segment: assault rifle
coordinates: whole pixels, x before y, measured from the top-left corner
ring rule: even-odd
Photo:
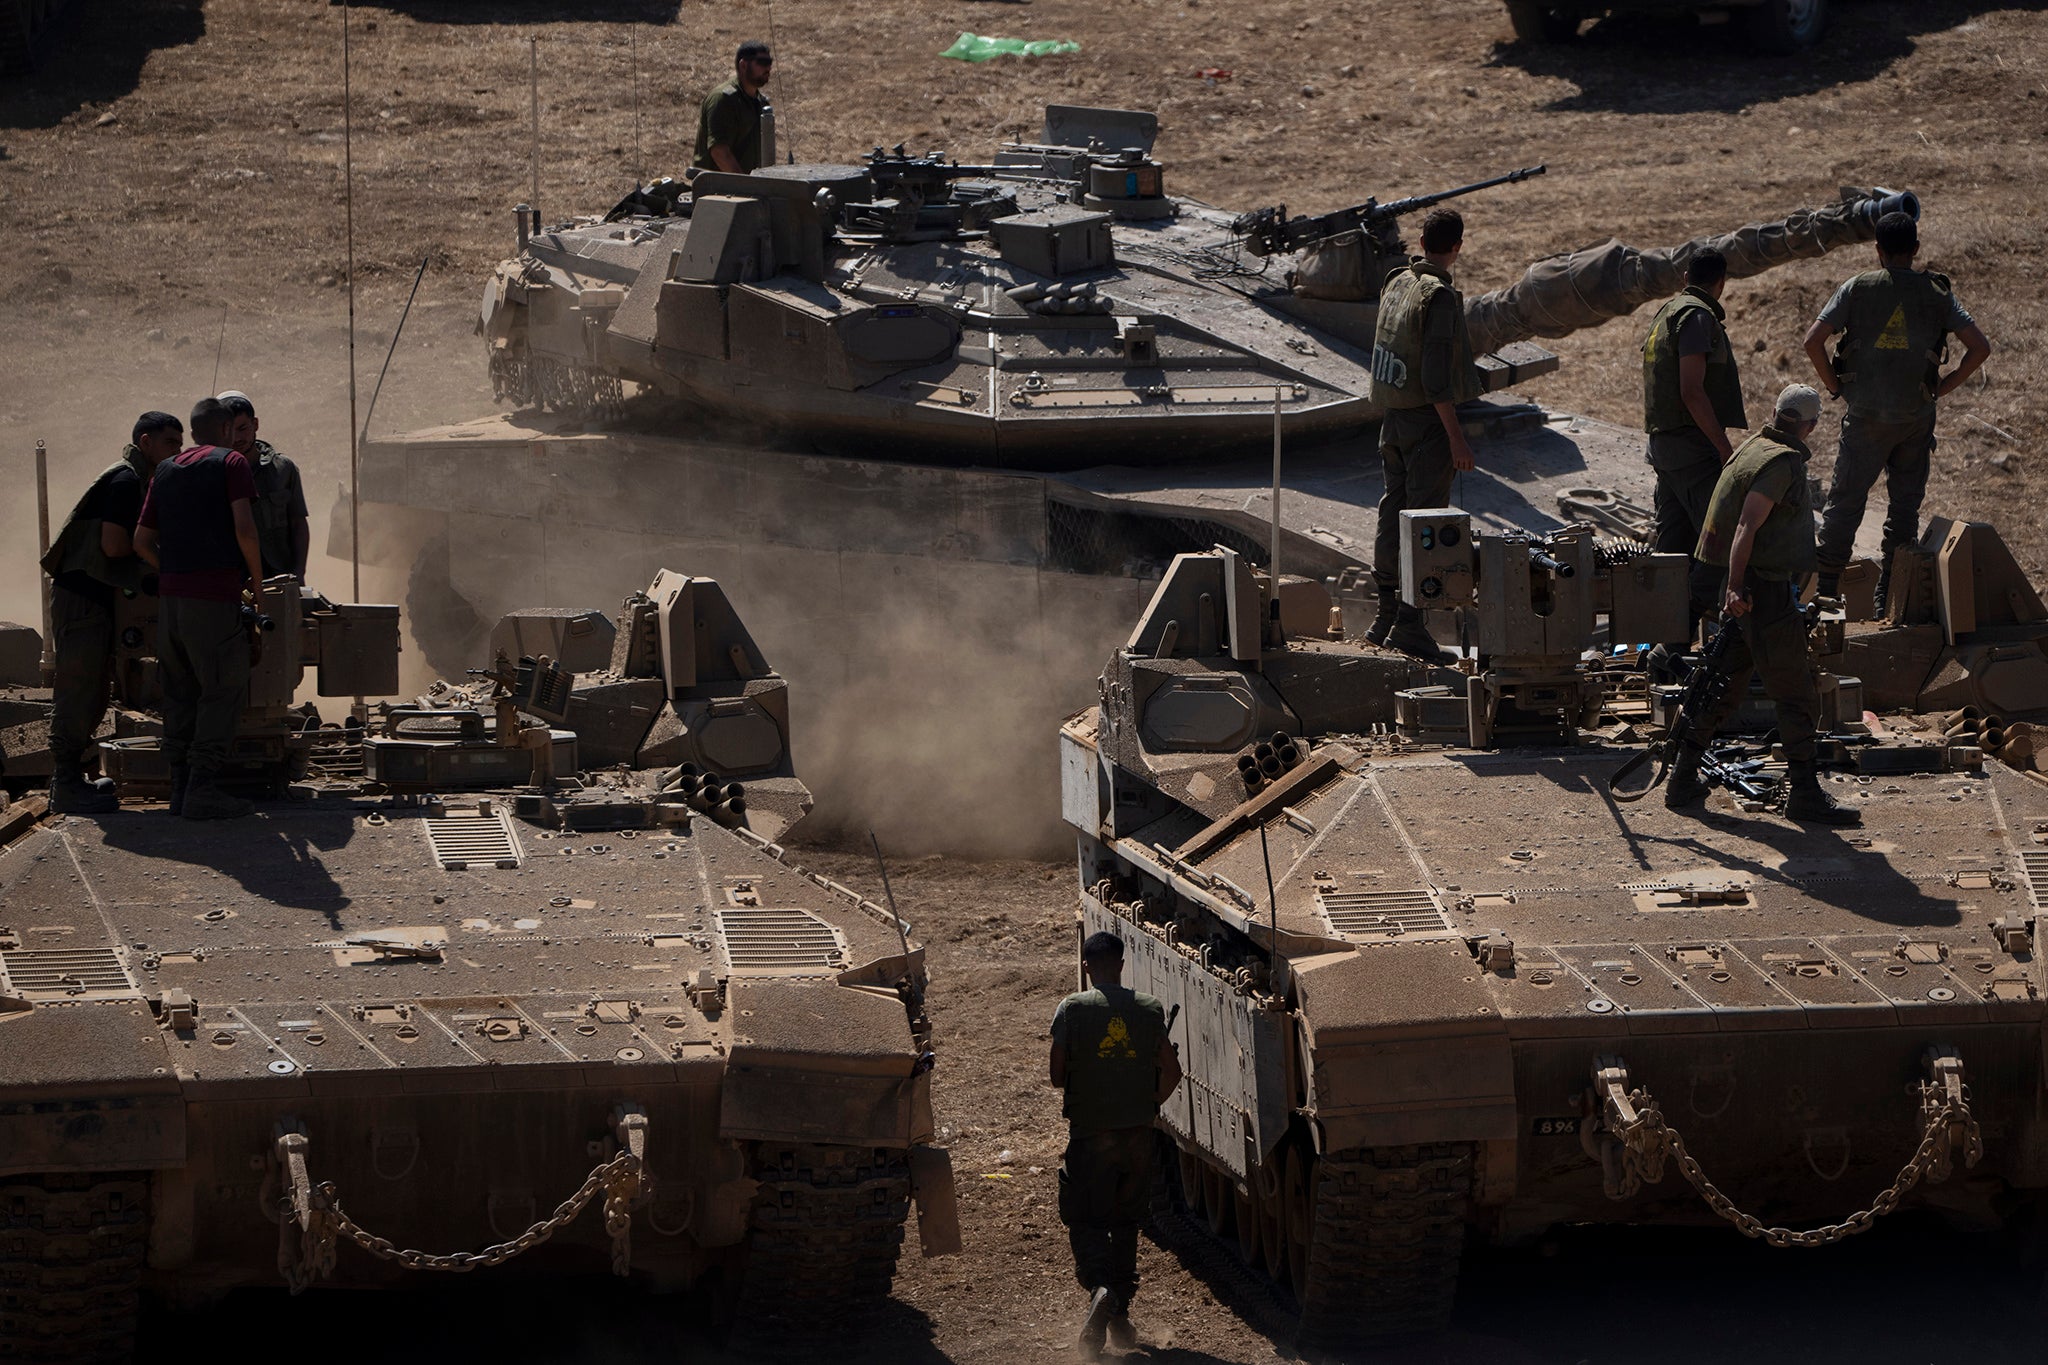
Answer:
[[[1642,749],[1607,778],[1607,788],[1615,800],[1626,803],[1640,800],[1662,784],[1685,736],[1721,701],[1731,683],[1724,663],[1735,636],[1735,620],[1724,615],[1717,633],[1700,655],[1685,684],[1677,712],[1663,741]],[[1727,777],[1740,775],[1734,767],[1710,754],[1702,758],[1701,773],[1711,781],[1717,780],[1740,795],[1753,794],[1727,781]],[[1641,766],[1654,760],[1653,778],[1644,788],[1629,793],[1620,789],[1621,782]]]
[[[1289,219],[1284,205],[1248,211],[1233,221],[1232,232],[1243,239],[1247,250],[1256,257],[1289,253],[1353,230],[1373,231],[1388,226],[1399,217],[1483,189],[1519,182],[1546,173],[1547,166],[1540,165],[1519,169],[1497,177],[1435,193],[1414,196],[1382,204],[1375,199],[1318,216],[1301,216]]]

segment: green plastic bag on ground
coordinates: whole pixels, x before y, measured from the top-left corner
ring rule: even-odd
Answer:
[[[951,47],[940,55],[944,58],[980,63],[1004,56],[1035,57],[1076,52],[1080,50],[1079,42],[1064,40],[1027,40],[987,37],[963,32]]]

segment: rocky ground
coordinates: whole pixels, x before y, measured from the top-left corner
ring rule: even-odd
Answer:
[[[2048,556],[2039,504],[2048,404],[2036,380],[2048,307],[2048,216],[2041,211],[2048,76],[2042,4],[1839,0],[1828,44],[1803,58],[1762,58],[1689,19],[1609,19],[1568,47],[1516,46],[1493,0],[1383,0],[1367,6],[1209,0],[862,0],[700,5],[658,0],[388,0],[351,10],[351,140],[343,141],[341,8],[314,0],[74,0],[39,72],[0,93],[0,476],[17,495],[0,502],[0,615],[33,613],[30,450],[46,440],[59,504],[117,449],[134,414],[233,384],[257,395],[267,434],[304,463],[318,527],[347,475],[349,215],[352,211],[360,416],[416,268],[421,292],[373,420],[376,430],[477,415],[491,406],[470,326],[479,278],[511,245],[510,205],[532,194],[526,110],[533,62],[540,96],[540,202],[551,215],[592,209],[685,160],[697,102],[742,36],[772,37],[783,138],[806,160],[847,160],[879,141],[976,157],[1003,137],[1032,132],[1047,101],[1158,109],[1171,184],[1231,207],[1283,201],[1296,212],[1443,187],[1544,160],[1548,177],[1467,201],[1466,280],[1481,289],[1507,283],[1530,259],[1608,237],[1656,246],[1827,200],[1839,184],[1904,186],[1922,194],[1927,263],[1947,271],[1998,349],[1980,377],[1945,403],[1930,508],[1996,520],[2037,578]],[[1850,1246],[1812,1256],[1773,1252],[1721,1232],[1567,1232],[1531,1250],[1474,1254],[1454,1334],[1388,1354],[1389,1361],[2038,1360],[2036,1282],[1996,1244],[1903,1219]],[[958,1260],[906,1263],[895,1311],[859,1349],[873,1359],[984,1362],[1063,1358],[1078,1309],[1051,1200],[1058,1109],[1041,1080],[1044,1023],[1070,976],[1071,873],[1064,865],[931,859],[904,868],[898,886],[932,951],[942,1046],[941,1120],[953,1131],[970,1251]],[[330,1359],[518,1352],[525,1359],[653,1360],[700,1352],[684,1302],[648,1304],[595,1284],[506,1289],[484,1281],[373,1301],[245,1293],[212,1312],[152,1317],[146,1352],[203,1339],[211,1351]],[[1143,1313],[1156,1361],[1261,1361],[1277,1355],[1231,1290],[1148,1245]],[[1805,369],[1797,339],[1836,281],[1866,263],[1860,253],[1733,283],[1727,299],[1753,409]],[[1619,322],[1555,344],[1566,363],[1533,397],[1626,424],[1639,412],[1638,322]],[[1036,63],[957,64],[937,57],[960,31],[1079,40],[1081,52]],[[868,887],[861,859],[825,848],[812,854],[832,874]]]

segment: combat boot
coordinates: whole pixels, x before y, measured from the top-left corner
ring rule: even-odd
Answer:
[[[1816,577],[1815,596],[1821,598],[1836,599],[1840,598],[1840,573],[1821,572]]]
[[[1891,576],[1891,556],[1888,552],[1879,574],[1873,597],[1872,618],[1880,620],[1887,618],[1888,592]]]
[[[171,776],[171,789],[168,801],[168,815],[177,816],[182,814],[185,797],[190,784],[191,770],[188,765],[173,765],[170,770]]]
[[[1400,605],[1397,592],[1382,588],[1379,592],[1376,615],[1365,633],[1365,641],[1376,646],[1385,645],[1390,634],[1398,622]]]
[[[1860,811],[1836,802],[1819,784],[1816,764],[1808,761],[1788,763],[1786,816],[1796,821],[1837,826],[1855,826],[1861,824]]]
[[[56,814],[95,815],[114,813],[120,808],[115,792],[87,781],[77,769],[66,769],[53,774],[50,791],[49,810]]]
[[[1083,1362],[1099,1361],[1107,1336],[1109,1325],[1121,1306],[1116,1294],[1107,1287],[1099,1287],[1092,1294],[1088,1312],[1077,1339],[1077,1353]]]
[[[230,819],[248,816],[255,809],[252,802],[224,791],[217,784],[214,770],[193,768],[178,812],[184,819],[195,820]]]
[[[1696,803],[1707,795],[1712,788],[1701,776],[1700,767],[1704,749],[1688,740],[1682,740],[1665,779],[1665,805],[1671,809],[1679,809]]]
[[[1107,1344],[1118,1352],[1127,1353],[1137,1350],[1141,1344],[1127,1310],[1112,1316],[1107,1325]]]
[[[1401,604],[1398,608],[1397,620],[1384,642],[1387,647],[1432,664],[1447,665],[1453,661],[1453,656],[1441,647],[1428,630],[1421,609]]]

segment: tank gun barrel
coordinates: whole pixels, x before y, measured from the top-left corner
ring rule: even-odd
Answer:
[[[1399,217],[1464,195],[1546,174],[1547,165],[1521,168],[1492,178],[1441,191],[1399,199],[1382,204],[1376,198],[1322,215],[1288,218],[1284,205],[1254,210],[1239,216],[1232,224],[1233,232],[1245,238],[1247,249],[1259,257],[1296,251],[1351,230],[1380,227]]]
[[[1877,218],[1897,210],[1918,219],[1920,203],[1913,192],[1845,187],[1838,202],[1818,209],[1800,209],[1781,219],[1747,225],[1729,233],[1700,237],[1670,248],[1641,249],[1613,240],[1535,262],[1513,286],[1467,300],[1466,321],[1472,347],[1479,353],[1532,337],[1558,338],[1627,314],[1646,303],[1669,297],[1683,288],[1687,264],[1696,252],[1711,246],[1726,255],[1730,276],[1747,278],[1797,259],[1816,258],[1842,247],[1874,239]]]

